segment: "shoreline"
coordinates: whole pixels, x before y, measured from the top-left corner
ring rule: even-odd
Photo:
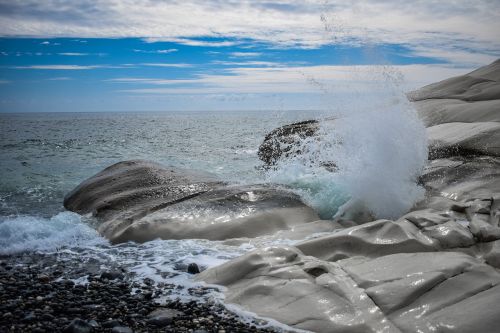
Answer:
[[[79,274],[88,276],[87,283],[76,283],[65,274],[65,269],[72,262],[62,262],[57,258],[59,254],[48,254],[32,252],[12,255],[0,255],[0,298],[4,300],[0,306],[0,332],[81,332],[183,332],[210,333],[247,332],[265,333],[284,332],[280,329],[268,328],[258,328],[258,319],[249,323],[220,304],[208,302],[196,301],[183,302],[178,299],[157,302],[158,298],[170,295],[174,289],[184,287],[172,284],[155,284],[151,279],[133,280],[131,274],[123,270],[89,269]],[[201,287],[188,289],[188,293],[193,296],[201,296],[213,289]]]

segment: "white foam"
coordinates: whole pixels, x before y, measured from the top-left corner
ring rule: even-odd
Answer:
[[[351,200],[351,207],[362,207],[378,218],[398,218],[424,195],[424,189],[417,185],[417,178],[427,161],[427,145],[425,128],[410,105],[399,100],[388,104],[351,110],[336,114],[336,120],[322,123],[317,137],[302,140],[300,150],[304,153],[298,157],[282,162],[277,170],[270,171],[267,178],[271,181],[292,185],[307,202],[317,209],[324,218],[332,218],[341,206]],[[321,162],[334,162],[339,170],[332,173],[321,166]]]
[[[44,218],[33,216],[2,217],[0,220],[0,254],[11,254],[28,251],[53,251],[66,246],[74,247],[72,246],[93,245],[105,243],[107,242],[98,235],[96,231],[81,221],[82,217],[76,213],[66,212],[62,212],[50,218]]]

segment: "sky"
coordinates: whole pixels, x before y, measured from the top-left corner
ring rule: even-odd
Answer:
[[[207,110],[305,110],[328,109],[337,104],[362,99],[367,103],[398,91],[402,93],[449,77],[463,74],[500,58],[500,0],[472,1],[428,1],[364,0],[355,1],[269,0],[189,0],[175,1],[153,0],[66,0],[0,0],[0,112],[65,112]]]

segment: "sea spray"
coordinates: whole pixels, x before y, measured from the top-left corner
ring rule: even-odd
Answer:
[[[332,119],[322,121],[316,135],[299,141],[301,154],[289,159],[280,161],[277,167],[267,173],[268,181],[289,185],[299,193],[305,201],[317,209],[323,218],[332,218],[348,209],[352,213],[367,213],[376,218],[396,218],[402,215],[417,201],[423,197],[424,189],[417,184],[417,178],[425,164],[427,158],[426,137],[425,128],[409,103],[399,99],[389,99],[389,103],[379,103],[370,107],[358,108],[335,113]],[[329,166],[335,165],[334,171]]]
[[[82,221],[82,217],[76,213],[68,212],[62,212],[50,218],[46,218],[26,215],[20,215],[12,217],[0,217],[0,254],[3,255],[29,251],[54,251],[60,248],[70,246],[85,246],[101,244],[106,244],[107,242],[97,234],[96,230],[92,228]]]

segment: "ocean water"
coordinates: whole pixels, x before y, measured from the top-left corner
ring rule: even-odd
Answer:
[[[349,112],[318,111],[188,112],[0,114],[0,254],[6,255],[29,251],[58,252],[60,260],[79,258],[107,265],[111,262],[132,272],[139,278],[147,277],[159,282],[173,282],[188,286],[194,283],[181,268],[194,261],[203,269],[215,266],[262,245],[270,245],[264,237],[259,243],[231,246],[203,240],[158,240],[142,244],[131,243],[112,246],[94,230],[92,218],[65,211],[62,205],[64,195],[85,179],[116,162],[132,159],[147,159],[165,164],[209,172],[232,183],[280,183],[290,186],[325,218],[332,218],[348,207],[360,207],[368,210],[376,217],[394,217],[401,214],[424,194],[415,181],[426,160],[425,130],[408,104],[398,102]],[[336,117],[332,125],[323,125],[320,129],[321,140],[307,139],[301,142],[303,155],[280,165],[276,171],[263,172],[256,152],[266,133],[279,126],[302,120]],[[328,172],[316,161],[336,161],[337,173]],[[74,279],[85,282],[85,275]],[[285,239],[277,243],[294,244]]]

